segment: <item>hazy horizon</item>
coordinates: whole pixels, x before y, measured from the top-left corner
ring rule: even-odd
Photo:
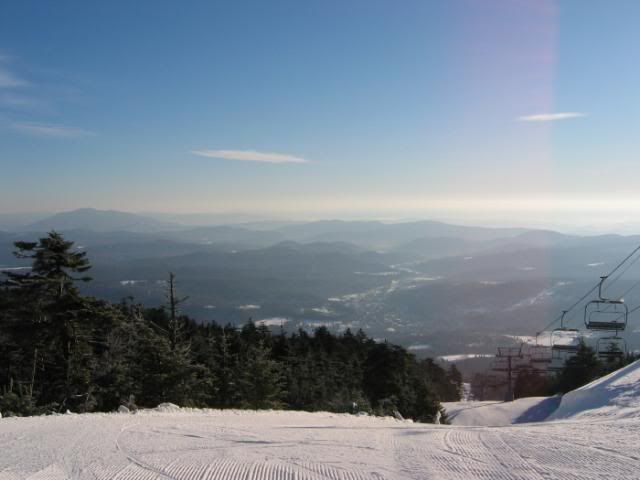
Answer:
[[[446,215],[434,212],[430,215],[409,212],[405,215],[376,215],[372,212],[349,212],[320,214],[316,212],[294,215],[251,212],[173,212],[108,209],[98,209],[86,206],[71,210],[57,210],[33,212],[0,212],[0,231],[3,225],[23,226],[57,214],[72,212],[78,210],[95,210],[99,212],[118,212],[129,213],[187,226],[230,225],[269,223],[304,223],[322,221],[376,221],[389,224],[410,222],[431,221],[460,225],[484,227],[536,229],[552,230],[567,234],[587,235],[608,234],[634,235],[640,233],[640,221],[631,217],[617,219],[609,218],[594,222],[592,216],[570,216],[571,222],[562,221],[562,216],[544,216],[519,219],[489,212],[485,215]]]

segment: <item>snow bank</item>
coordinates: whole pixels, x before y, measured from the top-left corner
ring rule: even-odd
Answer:
[[[518,399],[512,402],[455,402],[443,404],[452,425],[477,426],[504,426],[519,423],[538,422],[547,418],[557,407],[561,397],[529,397]]]
[[[640,360],[562,396],[522,398],[510,403],[496,402],[456,402],[443,404],[452,425],[483,426],[502,426],[511,424],[568,419],[603,419],[640,418]]]
[[[167,403],[162,403],[157,406],[153,411],[157,412],[168,413],[173,413],[180,412],[182,408],[172,403],[166,402]]]
[[[450,420],[455,417],[459,414],[464,410],[470,409],[474,409],[490,405],[494,405],[502,402],[494,401],[466,401],[462,401],[454,402],[442,402],[442,405],[446,412],[446,413]]]
[[[623,418],[640,418],[640,360],[627,366],[578,389],[568,393],[563,397],[559,407],[549,418],[550,420],[563,419],[581,419],[598,418],[602,419]]]

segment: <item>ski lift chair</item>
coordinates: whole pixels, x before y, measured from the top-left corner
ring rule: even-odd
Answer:
[[[622,299],[614,300],[603,297],[602,292],[602,288],[604,281],[609,277],[603,276],[600,281],[599,288],[598,299],[592,300],[585,305],[584,316],[585,327],[590,330],[619,332],[626,329],[628,319],[629,311],[627,306]]]
[[[551,331],[550,339],[551,349],[551,359],[569,356],[575,354],[579,348],[579,342],[574,341],[580,339],[580,330],[575,328],[569,328],[564,325],[564,319],[567,312],[565,309],[562,313],[560,321],[560,327],[557,328]],[[560,342],[560,337],[566,337],[567,333],[574,337],[571,343]]]
[[[551,348],[541,345],[535,345],[530,347],[529,351],[530,363],[536,366],[548,364],[552,361],[552,353]]]

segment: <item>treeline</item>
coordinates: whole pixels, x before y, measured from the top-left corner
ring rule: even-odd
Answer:
[[[440,402],[460,399],[462,377],[454,367],[446,371],[430,359],[419,360],[399,346],[375,342],[360,331],[335,335],[322,326],[310,334],[302,330],[292,334],[270,332],[269,328],[249,323],[239,330],[231,325],[199,324],[178,312],[182,299],[177,295],[173,275],[167,280],[167,306],[163,308],[145,308],[130,301],[114,304],[80,294],[77,283],[91,280],[85,273],[91,268],[87,256],[59,234],[54,232],[36,242],[17,242],[15,256],[31,261],[31,270],[6,272],[0,288],[0,412],[4,415],[29,415],[70,410],[74,412],[112,411],[124,405],[130,408],[153,407],[163,402],[171,402],[181,406],[227,408],[273,408],[346,412],[366,411],[376,414],[397,414],[428,423],[441,415]]]

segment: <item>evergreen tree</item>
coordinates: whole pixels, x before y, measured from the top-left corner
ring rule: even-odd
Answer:
[[[86,257],[86,252],[73,251],[73,242],[65,240],[61,234],[53,231],[37,242],[29,242],[21,241],[15,242],[16,250],[13,255],[20,259],[28,259],[32,261],[29,273],[11,272],[3,272],[8,278],[4,284],[10,288],[18,288],[23,298],[27,296],[40,303],[62,298],[66,295],[77,296],[78,291],[74,284],[79,281],[87,282],[92,279],[87,276],[73,276],[85,272],[92,267]]]
[[[459,370],[456,365],[452,363],[447,373],[447,378],[449,386],[446,398],[443,398],[444,401],[457,401],[461,398],[463,391],[463,379],[462,374]]]
[[[282,378],[279,365],[276,361],[270,358],[270,350],[261,341],[256,345],[254,345],[247,349],[244,359],[238,371],[239,387],[239,391],[246,406],[256,409],[263,408],[278,408],[282,406],[281,399],[282,390],[281,386],[282,382]]]
[[[603,372],[603,368],[596,355],[594,350],[581,341],[575,355],[566,360],[564,367],[555,380],[554,391],[564,393],[580,387],[601,376]]]
[[[516,379],[514,383],[514,398],[545,396],[550,393],[551,387],[549,379],[546,375],[540,373],[531,368],[523,368],[518,371]]]
[[[77,276],[91,268],[85,253],[74,251],[73,242],[67,241],[59,233],[53,232],[36,242],[16,242],[14,255],[21,259],[29,259],[33,262],[28,273],[5,272],[7,279],[3,284],[10,300],[9,310],[13,320],[13,331],[31,330],[32,336],[29,347],[23,344],[18,348],[26,355],[33,354],[32,371],[39,371],[39,385],[36,389],[36,375],[31,375],[31,391],[40,391],[41,401],[61,409],[73,403],[81,403],[84,408],[89,408],[91,394],[89,390],[91,365],[93,360],[91,344],[94,315],[94,304],[80,296],[75,283],[89,281],[88,276]],[[25,338],[17,338],[18,343],[24,342]],[[24,371],[19,374],[24,380]]]
[[[216,388],[217,392],[215,405],[224,408],[232,407],[238,405],[240,396],[238,383],[237,372],[239,358],[238,337],[234,328],[230,325],[226,325],[220,332],[218,339],[214,346],[214,350],[213,354],[216,367],[215,374],[217,381]]]
[[[409,406],[415,399],[410,397],[411,390],[407,389],[409,369],[412,359],[405,350],[397,346],[390,345],[385,342],[374,346],[370,350],[364,366],[364,392],[371,401],[372,407],[377,408],[381,414],[393,414],[397,409],[402,415],[411,410]]]
[[[605,365],[602,367],[607,371],[613,371],[621,367],[626,364],[626,358],[625,352],[622,351],[619,344],[615,340],[611,340],[606,344],[604,353],[605,361]]]

